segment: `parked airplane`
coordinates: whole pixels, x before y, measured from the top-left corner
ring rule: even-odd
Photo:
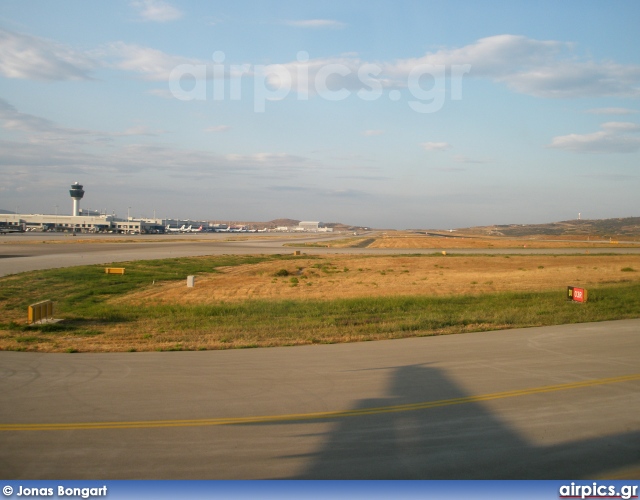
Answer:
[[[185,225],[183,225],[179,228],[171,228],[170,225],[167,225],[165,229],[166,232],[173,233],[184,232],[185,230]]]
[[[0,225],[0,234],[15,233],[20,232],[24,232],[27,230],[25,224],[23,223],[19,225]]]
[[[189,228],[188,232],[201,232],[203,231],[203,227],[202,225],[198,227],[200,228],[195,229],[191,229],[191,226],[189,226]]]

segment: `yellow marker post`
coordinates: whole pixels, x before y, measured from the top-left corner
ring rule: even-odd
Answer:
[[[49,300],[45,300],[35,304],[28,306],[28,323],[32,324],[53,319],[54,307],[53,302]]]
[[[105,273],[108,274],[119,274],[124,275],[125,273],[125,268],[116,268],[108,267],[106,268],[105,269]]]

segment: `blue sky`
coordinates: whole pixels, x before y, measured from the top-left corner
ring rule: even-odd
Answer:
[[[71,212],[68,186],[76,180],[86,187],[82,207],[125,215],[203,219],[264,221],[283,217],[394,228],[450,228],[476,225],[547,222],[577,218],[640,216],[640,54],[640,3],[633,1],[592,2],[430,1],[256,1],[218,2],[163,0],[64,1],[4,0],[0,5],[0,209],[38,213]]]

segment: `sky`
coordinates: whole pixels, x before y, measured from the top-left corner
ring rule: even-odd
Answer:
[[[80,207],[125,216],[240,221],[265,221],[287,218],[398,229],[420,228],[443,229],[480,225],[543,223],[564,220],[640,216],[640,1],[375,1],[238,1],[230,2],[175,0],[3,0],[0,4],[0,209],[29,213],[71,213],[70,184],[80,182],[86,191]]]

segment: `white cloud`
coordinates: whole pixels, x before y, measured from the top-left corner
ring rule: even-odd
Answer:
[[[138,11],[139,16],[145,21],[160,22],[166,22],[176,20],[182,17],[183,13],[178,9],[167,2],[162,0],[135,0],[131,2],[131,6]]]
[[[162,172],[187,178],[200,178],[210,176],[228,176],[258,172],[270,175],[288,175],[318,167],[317,163],[306,157],[284,153],[263,152],[251,154],[232,154],[222,155],[211,151],[181,148],[152,143],[120,143],[121,138],[156,136],[164,132],[153,130],[143,125],[137,125],[120,132],[102,132],[83,129],[66,128],[46,119],[20,112],[0,98],[0,124],[15,133],[11,140],[0,140],[0,175],[14,172],[20,168],[27,168],[31,175],[37,176],[44,172],[85,173],[107,172],[127,175],[144,171]],[[222,131],[224,126],[216,127]]]
[[[232,128],[228,125],[220,125],[216,126],[212,126],[205,128],[205,132],[210,132],[214,133],[223,132],[230,130]]]
[[[311,19],[309,20],[290,20],[282,22],[289,26],[304,28],[315,28],[313,29],[323,28],[340,29],[345,27],[347,25],[344,23],[339,21],[327,19]]]
[[[622,132],[627,131],[636,131],[640,130],[640,125],[630,122],[606,122],[600,126],[607,131],[613,132],[622,131]]]
[[[366,88],[365,82],[359,78],[358,73],[365,63],[353,54],[344,54],[338,57],[332,57],[313,59],[302,61],[298,60],[282,64],[274,64],[264,67],[265,81],[274,89],[288,88],[290,83],[290,89],[298,94],[305,93],[312,95],[318,94],[332,100],[334,95],[351,91]]]
[[[206,17],[204,20],[206,25],[209,26],[215,26],[223,23],[227,19],[223,16],[219,16],[221,17]]]
[[[90,72],[99,65],[95,59],[62,44],[50,40],[13,32],[0,28],[0,74],[8,78],[43,80],[47,81],[66,80],[90,80]]]
[[[547,98],[577,98],[599,96],[640,97],[640,65],[621,65],[610,62],[581,62],[569,60],[554,60],[520,71],[506,74],[497,79],[504,82],[512,89],[525,94]]]
[[[112,134],[115,137],[145,136],[155,137],[166,132],[162,130],[154,130],[147,126],[143,125],[138,125],[129,128],[123,131]]]
[[[470,65],[469,77],[485,77],[505,84],[514,91],[539,97],[550,98],[568,98],[594,96],[607,96],[640,97],[640,65],[622,65],[610,61],[600,62],[588,60],[581,60],[573,54],[574,44],[557,41],[544,41],[532,39],[522,36],[505,34],[483,38],[461,48],[439,50],[419,58],[404,59],[386,65],[385,72],[397,79],[406,78],[414,68],[421,66],[443,66],[447,68],[458,66]]]
[[[377,99],[384,89],[406,88],[412,73],[421,68],[446,68],[449,78],[487,78],[505,85],[513,91],[543,98],[567,98],[604,96],[640,98],[640,65],[618,63],[611,61],[595,61],[577,56],[573,43],[550,40],[536,40],[522,36],[505,34],[480,39],[473,43],[457,48],[447,48],[428,53],[421,57],[378,62],[364,61],[354,54],[314,59],[305,58],[281,64],[268,65],[264,69],[267,83],[277,89],[283,86],[279,73],[286,72],[285,79],[296,93],[320,94],[330,99],[338,98],[337,90],[362,90],[368,93],[361,98]],[[168,82],[173,69],[185,64],[194,66],[199,73],[195,78],[204,79],[210,76],[212,61],[172,55],[156,49],[120,41],[111,43],[90,53],[78,51],[56,42],[0,29],[0,74],[10,78],[26,78],[44,80],[90,79],[91,70],[103,65],[138,74],[147,80]],[[164,1],[140,0],[132,3],[147,19],[168,20],[177,18],[181,13]],[[291,25],[305,27],[339,27],[343,24],[333,20],[313,19],[285,22]],[[588,112],[596,114],[630,114],[638,111],[625,108],[598,108]],[[246,77],[254,76],[253,68],[247,63]]]
[[[75,138],[86,137],[91,135],[89,131],[78,129],[65,128],[51,121],[41,117],[20,112],[13,106],[6,101],[0,98],[0,122],[5,129],[29,134],[31,142],[46,142],[69,141]]]
[[[382,130],[367,130],[362,133],[362,135],[369,137],[372,136],[378,136],[384,134],[384,131]]]
[[[197,60],[168,54],[159,50],[134,44],[129,44],[120,41],[109,44],[98,51],[101,57],[108,61],[111,66],[121,70],[141,74],[145,80],[160,81],[168,81],[173,70],[180,65],[187,64],[198,66],[200,70],[206,72],[205,62]],[[197,74],[197,78],[204,78],[207,74]]]
[[[596,108],[585,111],[590,114],[603,115],[624,115],[637,114],[639,111],[635,109],[614,107],[610,107],[606,108]]]
[[[83,129],[68,128],[41,117],[20,112],[13,106],[6,101],[0,98],[0,123],[5,129],[26,135],[28,142],[33,145],[42,144],[65,144],[71,147],[86,145],[90,142],[103,144],[119,137],[157,136],[164,131],[150,129],[143,125],[137,125],[120,132],[105,132]]]
[[[34,182],[43,174],[114,175],[130,176],[140,173],[161,174],[178,177],[182,180],[210,178],[229,180],[239,176],[246,180],[249,176],[258,174],[272,177],[283,176],[289,179],[301,170],[308,170],[316,165],[307,158],[285,153],[259,153],[247,155],[239,154],[222,155],[209,151],[182,148],[150,143],[141,143],[120,145],[111,143],[107,149],[89,148],[82,144],[71,143],[64,141],[58,142],[0,141],[0,178],[14,176],[15,171],[25,171]]]
[[[223,157],[230,165],[241,166],[248,168],[275,168],[279,169],[306,168],[316,165],[307,158],[286,153],[277,153],[263,152],[252,154],[228,154]]]
[[[475,164],[484,164],[488,163],[488,160],[473,158],[468,157],[463,155],[454,155],[453,159],[458,163]]]
[[[427,151],[444,151],[450,149],[452,147],[449,143],[445,142],[424,142],[420,145]]]
[[[445,172],[462,172],[467,170],[465,168],[457,167],[434,167],[430,170]]]
[[[308,89],[310,95],[321,91],[312,87],[319,74],[332,68],[326,81],[328,87],[351,90],[360,89],[371,90],[373,81],[378,89],[407,88],[411,74],[433,71],[432,76],[447,75],[450,79],[475,78],[487,78],[505,85],[513,91],[542,98],[571,98],[601,96],[640,97],[640,65],[620,64],[610,61],[593,61],[576,56],[574,44],[560,41],[531,39],[523,36],[505,34],[483,38],[463,47],[442,49],[416,58],[401,59],[389,62],[373,62],[363,61],[353,54],[343,54],[342,56],[294,61],[269,67],[287,70],[291,80],[293,89],[298,92]],[[275,76],[266,80],[277,88],[278,80]],[[308,75],[307,81],[299,81],[298,75]]]
[[[554,137],[549,147],[564,150],[581,153],[632,153],[640,150],[640,125],[628,122],[608,122],[601,125],[601,130],[593,133],[585,134],[572,134]]]
[[[389,73],[395,73],[403,76],[409,74],[415,67],[426,65],[450,67],[454,65],[472,64],[472,75],[477,76],[500,77],[524,67],[540,66],[553,59],[567,43],[552,41],[540,41],[521,36],[504,34],[480,39],[473,43],[460,48],[450,49],[443,49],[433,53],[429,53],[422,57],[399,60],[388,67]]]
[[[151,81],[168,82],[173,71],[183,65],[190,65],[186,73],[193,74],[200,82],[211,77],[211,61],[169,54],[160,50],[145,46],[118,41],[109,43],[91,51],[83,53],[53,41],[0,29],[0,75],[13,78],[44,80],[57,80],[90,79],[90,71],[98,67],[107,67],[138,74],[144,79]],[[309,72],[312,82],[318,71],[335,64],[348,65],[351,75],[345,79],[336,74],[332,74],[325,80],[329,87],[342,88],[345,84],[349,88],[363,88],[357,77],[359,60],[348,54],[343,57],[319,59],[303,63],[295,62],[282,65],[269,65],[265,67],[266,80],[274,89],[280,86],[278,71],[282,68],[292,75],[293,89],[297,90],[296,76]],[[225,76],[231,78],[250,77],[254,74],[250,64],[229,67]],[[147,93],[165,98],[175,98],[173,94],[166,89],[150,89]]]

